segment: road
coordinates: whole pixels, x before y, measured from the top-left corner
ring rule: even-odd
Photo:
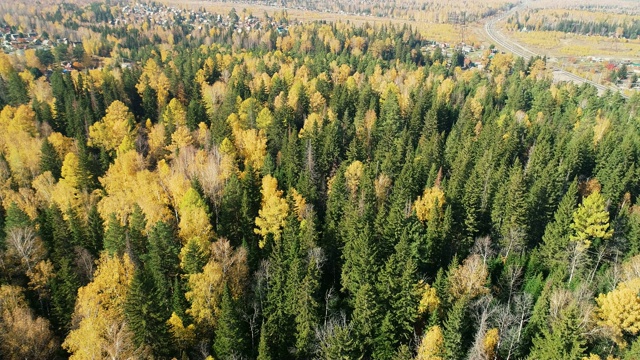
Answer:
[[[522,57],[526,60],[536,56],[543,56],[526,48],[510,39],[500,32],[496,26],[499,22],[525,7],[528,1],[524,1],[507,12],[491,19],[485,23],[484,30],[488,37],[499,47],[518,56]],[[554,73],[565,79],[569,79],[572,81],[580,84],[587,83],[597,88],[599,93],[602,93],[608,90],[619,91],[617,88],[609,87],[602,85],[562,69],[556,66],[552,66]],[[626,94],[620,93],[625,98],[629,98]]]

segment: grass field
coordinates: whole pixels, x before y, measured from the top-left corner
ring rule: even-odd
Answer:
[[[601,57],[609,57],[623,59],[640,59],[640,40],[617,39],[608,37],[598,36],[589,36],[547,31],[513,32],[505,32],[508,36],[513,38],[524,45],[530,47],[538,52],[552,56],[584,57],[588,56]]]
[[[640,13],[640,0],[560,0],[562,1],[554,0],[537,0],[528,2],[528,7],[546,9],[552,8],[573,9],[584,9],[586,8],[601,11],[624,13]]]

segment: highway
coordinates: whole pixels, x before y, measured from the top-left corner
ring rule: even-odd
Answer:
[[[527,2],[526,0],[514,7],[504,14],[498,15],[486,22],[484,28],[485,32],[490,39],[500,48],[528,60],[532,57],[539,56],[543,56],[534,52],[511,40],[499,31],[497,27],[498,23],[526,6]],[[587,83],[597,88],[600,94],[608,90],[619,91],[617,88],[609,87],[602,85],[562,69],[556,66],[551,66],[554,71],[554,74],[558,74],[577,83]],[[628,99],[627,95],[620,93],[623,97]]]

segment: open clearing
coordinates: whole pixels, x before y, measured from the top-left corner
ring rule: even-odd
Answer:
[[[597,57],[621,59],[640,59],[640,40],[635,40],[619,39],[601,36],[589,36],[572,34],[550,31],[532,31],[528,32],[508,31],[502,29],[504,34],[525,45],[538,53],[544,54],[555,57]]]

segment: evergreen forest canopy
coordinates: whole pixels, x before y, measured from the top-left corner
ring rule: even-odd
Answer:
[[[526,61],[497,53],[484,70],[463,69],[460,55],[447,59],[437,50],[425,55],[419,50],[425,40],[409,27],[355,27],[345,24],[312,23],[290,27],[286,38],[272,31],[265,41],[243,49],[231,46],[233,33],[221,33],[213,45],[204,45],[196,38],[177,39],[174,45],[148,43],[135,51],[132,68],[113,62],[100,69],[47,73],[14,55],[0,55],[0,196],[2,203],[0,247],[0,349],[3,359],[311,359],[636,359],[640,357],[640,209],[639,205],[640,99],[624,100],[618,93],[599,96],[593,87],[553,83],[543,58]]]

